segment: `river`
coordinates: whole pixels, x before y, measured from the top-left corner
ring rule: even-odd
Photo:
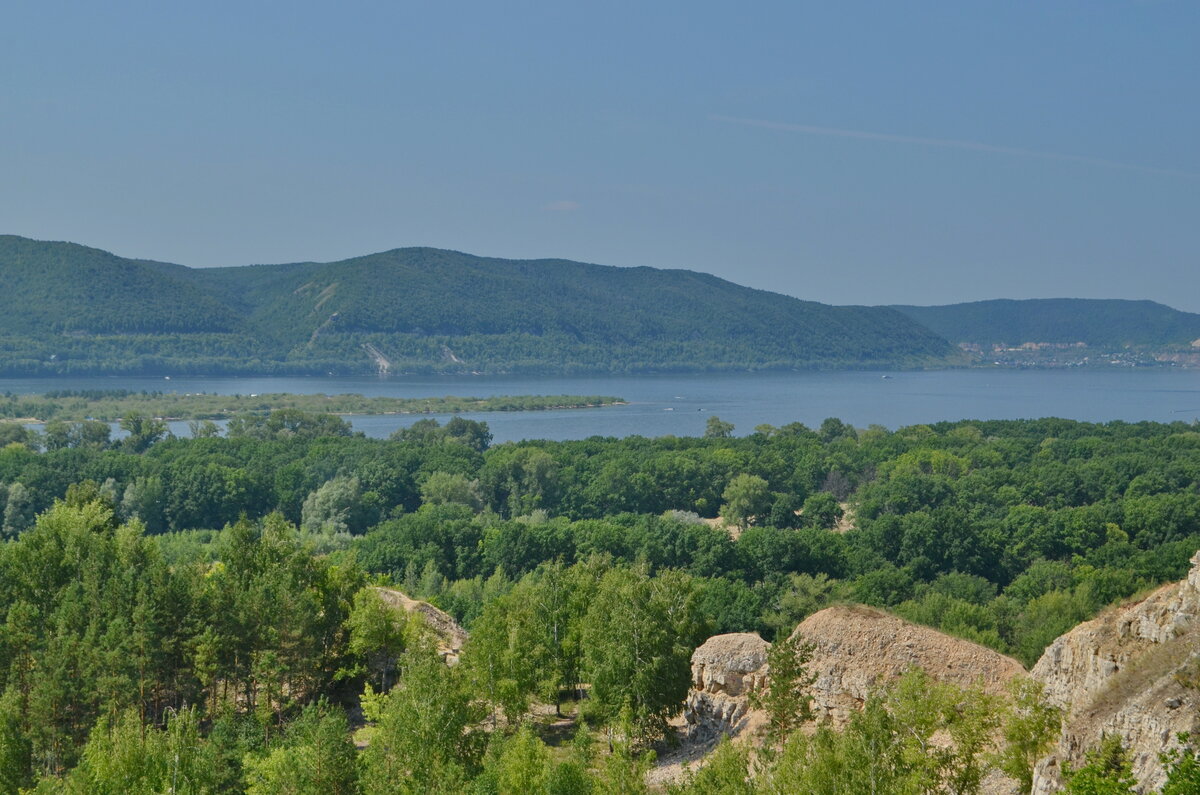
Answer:
[[[121,389],[254,395],[271,392],[381,395],[411,397],[541,394],[612,395],[625,398],[630,404],[597,409],[469,414],[463,416],[488,422],[497,442],[534,438],[563,440],[602,436],[700,435],[712,414],[735,424],[737,435],[749,434],[758,424],[782,425],[796,420],[814,427],[832,415],[861,428],[874,423],[891,428],[943,420],[1028,418],[1052,416],[1091,421],[1200,421],[1200,370],[1154,369],[1078,369],[1068,370],[955,370],[920,372],[834,372],[706,374],[572,377],[486,376],[319,378],[96,377],[40,379],[0,379],[0,392],[37,393],[59,389]],[[373,437],[384,437],[420,416],[352,416],[353,427]],[[174,433],[186,434],[186,423],[172,423]]]

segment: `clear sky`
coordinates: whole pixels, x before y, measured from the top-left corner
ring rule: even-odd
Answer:
[[[212,2],[11,2],[0,5],[0,232],[85,243],[118,253],[200,266],[335,259],[402,246],[427,245],[503,257],[561,257],[608,264],[688,268],[710,272],[740,283],[832,303],[941,303],[999,297],[1144,297],[1200,312],[1200,3],[1193,0],[705,3],[701,2]]]

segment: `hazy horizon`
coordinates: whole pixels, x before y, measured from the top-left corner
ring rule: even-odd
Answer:
[[[208,268],[298,265],[315,262],[323,264],[336,262],[383,253],[393,250],[418,247],[399,246],[376,252],[365,252],[336,260],[321,261],[313,260],[299,260],[288,262],[262,262],[196,266],[173,259],[157,259],[145,257],[131,256],[118,251],[107,252],[129,260],[153,261],[169,265],[178,265],[191,268]],[[1023,298],[1003,295],[952,303],[975,303],[988,301],[1053,300],[1068,300],[1082,298],[1075,295],[1032,296]],[[871,306],[938,306],[938,304],[913,304],[909,302],[889,301],[877,304],[830,304],[836,306],[864,305]],[[511,259],[518,260],[526,258],[506,258],[473,252],[450,249],[441,249],[454,251],[469,256],[489,259]],[[1139,298],[1134,296],[1095,296],[1093,300],[1156,300]],[[53,240],[44,240],[39,242],[72,243],[97,248],[81,241]],[[1177,310],[1188,311],[1168,301],[1154,301]],[[587,264],[616,267],[639,267],[608,263],[591,263],[583,262]],[[780,291],[765,287],[750,285],[742,285],[762,290],[784,294]],[[562,257],[538,257],[529,260],[568,260]],[[711,274],[737,284],[744,284],[721,274]],[[817,300],[798,296],[793,296],[806,300]],[[13,234],[0,231],[0,235]]]
[[[606,265],[696,269],[745,285],[832,304],[942,304],[1002,298],[1132,298],[1200,312],[1200,154],[1200,108],[1188,100],[1200,93],[1200,6],[1176,2],[1090,3],[1079,1],[982,6],[888,3],[562,7],[548,4],[423,6],[291,4],[284,13],[269,4],[146,5],[123,1],[92,8],[48,2],[5,9],[10,41],[0,52],[0,104],[7,122],[0,131],[0,229],[11,234],[81,243],[123,255],[199,267],[341,259],[399,247],[428,246],[509,259],[561,258]]]

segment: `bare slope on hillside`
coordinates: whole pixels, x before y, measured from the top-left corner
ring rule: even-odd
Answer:
[[[448,614],[427,602],[413,599],[398,590],[380,587],[376,587],[376,591],[386,604],[409,613],[416,613],[422,616],[438,639],[438,651],[448,664],[457,663],[464,645],[470,635]]]
[[[817,676],[811,692],[816,720],[840,726],[873,695],[913,668],[921,668],[935,680],[967,687],[982,686],[986,692],[1001,693],[1011,679],[1025,673],[1019,662],[974,643],[919,626],[871,608],[856,606],[833,606],[811,615],[794,630],[815,648],[807,669]],[[732,736],[736,742],[756,742],[756,730],[765,724],[765,714],[750,707],[749,695],[764,685],[770,674],[766,661],[770,644],[751,632],[714,636],[697,648],[692,657],[692,688],[685,703],[683,725],[685,741],[677,751],[664,755],[647,780],[656,786],[679,780],[684,774],[683,765],[700,766],[722,736]]]
[[[819,719],[828,717],[836,725],[843,724],[855,710],[861,709],[867,698],[912,668],[921,668],[935,680],[952,683],[962,687],[981,685],[986,692],[1002,693],[1009,680],[1025,672],[1017,661],[980,645],[911,623],[878,610],[859,606],[834,606],[811,615],[794,630],[815,648],[808,669],[818,675],[812,689],[814,711]]]

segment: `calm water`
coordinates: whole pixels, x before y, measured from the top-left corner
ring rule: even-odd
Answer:
[[[112,377],[45,379],[0,379],[0,391],[33,393],[56,389],[124,389],[239,394],[279,392],[421,397],[450,395],[477,396],[531,394],[615,395],[630,401],[630,405],[586,410],[465,414],[488,422],[497,442],[529,438],[578,439],[595,435],[622,436],[700,435],[712,413],[736,425],[738,435],[748,434],[760,423],[780,425],[797,420],[813,427],[832,415],[859,427],[877,423],[891,428],[941,420],[1027,418],[1053,416],[1092,421],[1194,421],[1200,419],[1200,370],[1113,370],[968,370],[894,373],[840,372],[613,377],[519,377],[265,378],[146,378]],[[420,416],[354,416],[352,425],[372,437],[384,437]],[[186,434],[186,422],[172,427],[177,434]]]

